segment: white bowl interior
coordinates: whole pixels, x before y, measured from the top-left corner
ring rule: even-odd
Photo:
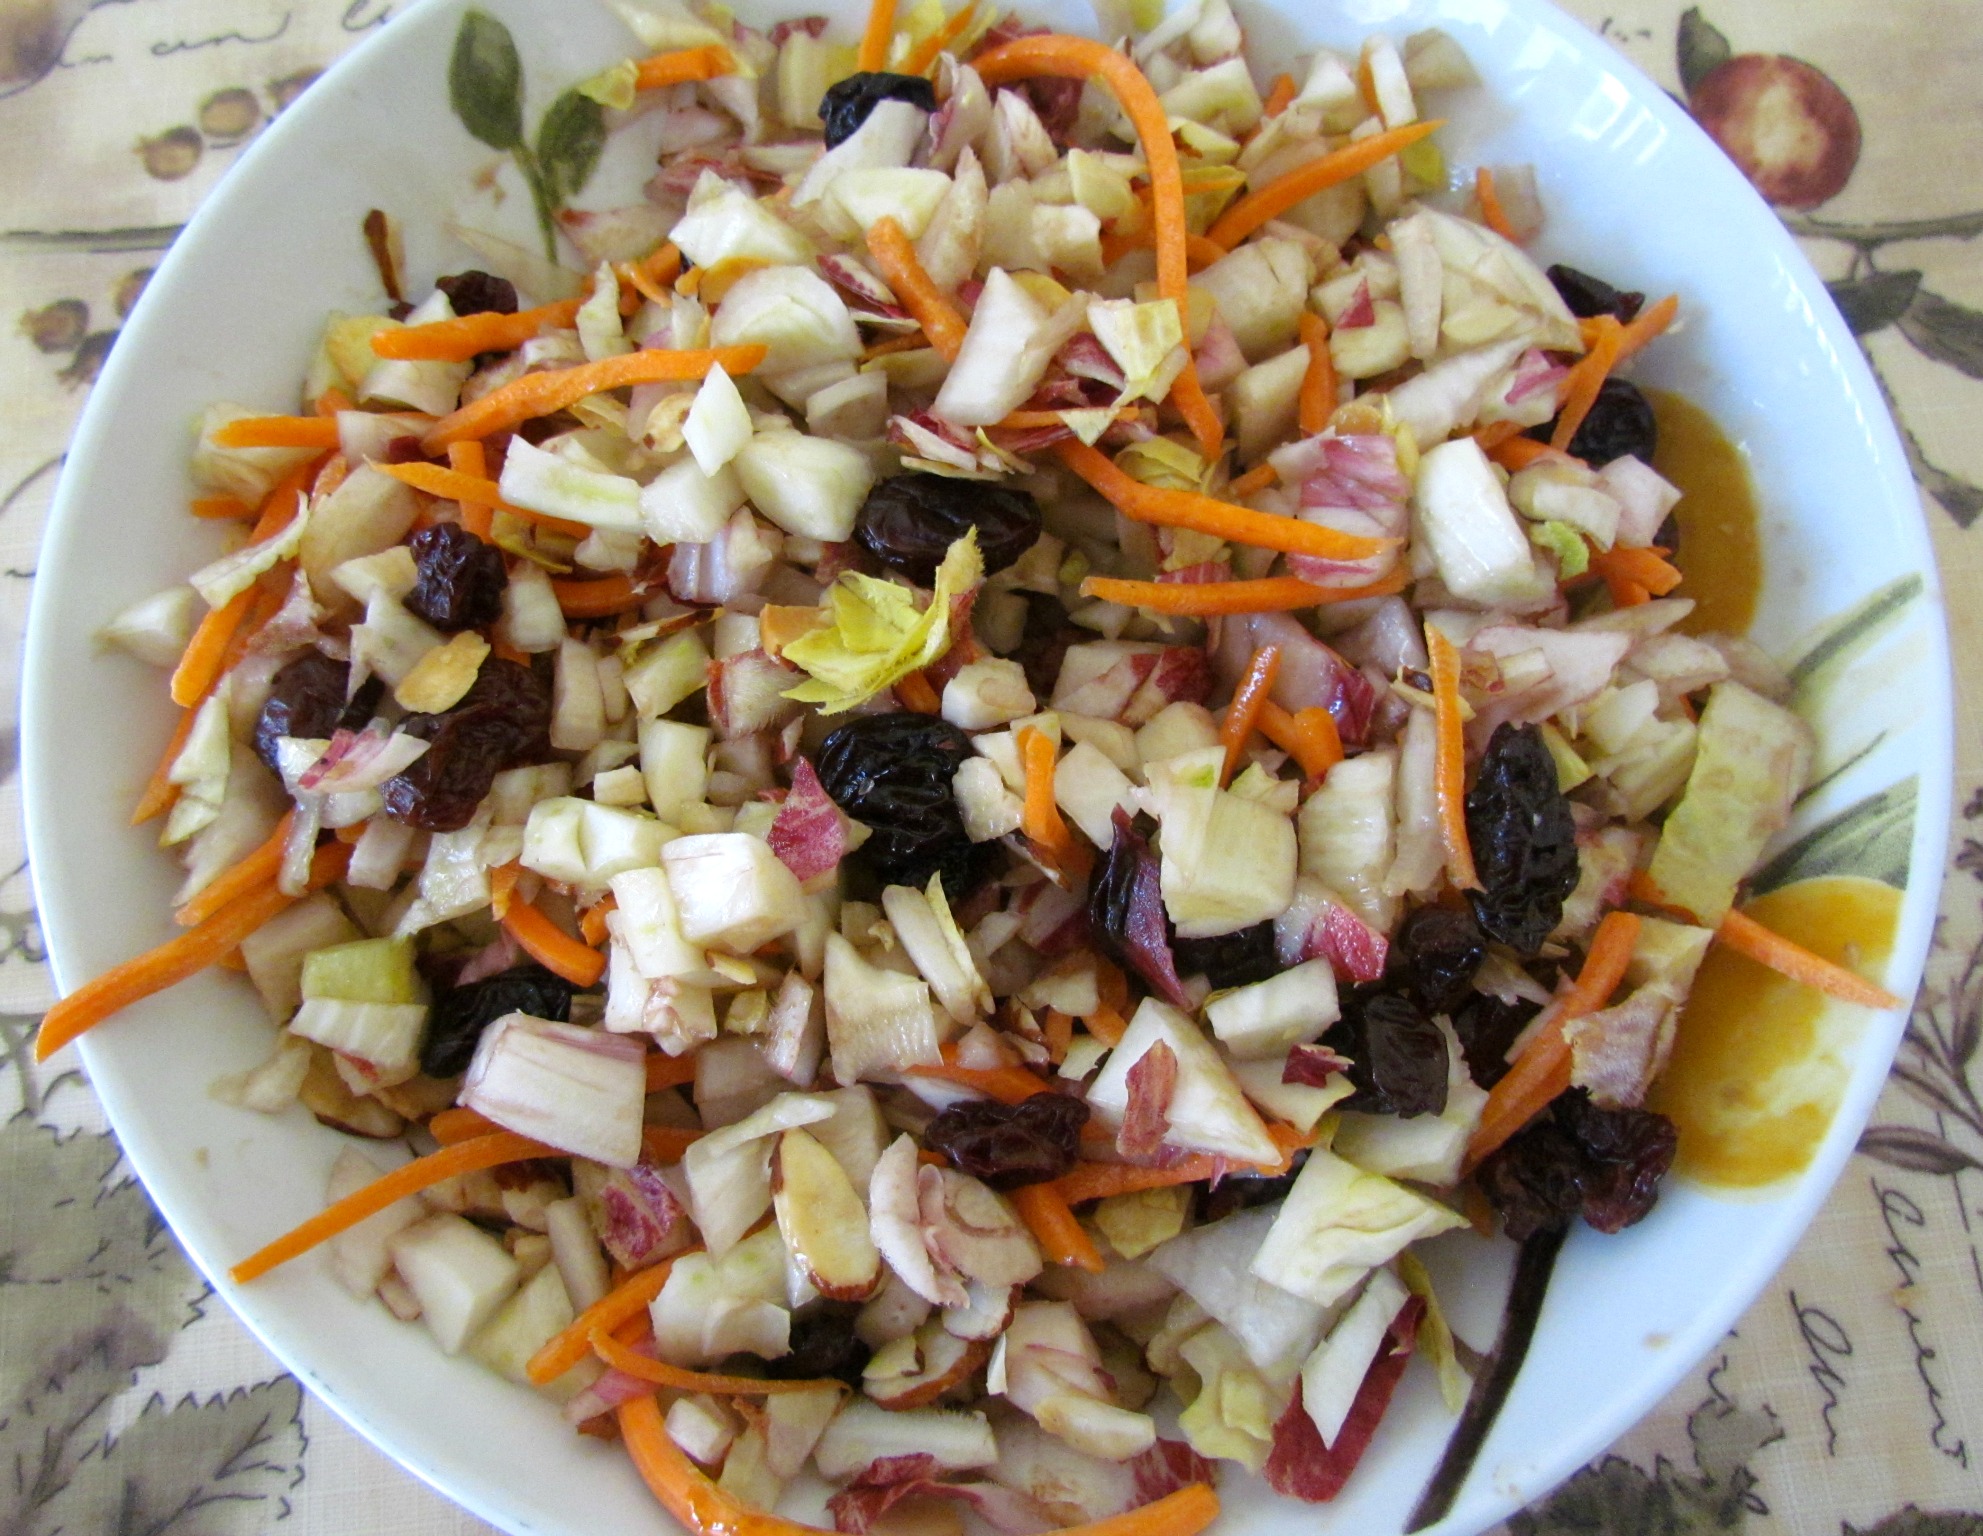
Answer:
[[[27,664],[25,766],[31,853],[54,966],[65,989],[169,935],[174,866],[126,816],[172,720],[159,675],[93,649],[91,632],[130,600],[177,580],[212,551],[183,515],[193,419],[212,398],[289,410],[326,310],[375,308],[382,299],[357,226],[373,205],[404,219],[414,283],[473,263],[438,227],[449,209],[492,222],[469,178],[497,158],[462,132],[446,107],[445,66],[462,0],[426,0],[329,73],[248,152],[164,262],[93,392],[52,517],[36,588]],[[1360,0],[1278,9],[1241,2],[1255,61],[1293,59],[1311,45],[1441,24],[1459,38],[1489,83],[1455,101],[1454,158],[1534,161],[1553,222],[1541,249],[1628,285],[1682,294],[1686,327],[1657,350],[1656,375],[1704,404],[1751,456],[1765,514],[1769,575],[1756,636],[1781,646],[1895,576],[1926,574],[1925,620],[1905,688],[1918,708],[1875,752],[1805,808],[1800,827],[1912,771],[1920,774],[1913,865],[1891,976],[1911,985],[1928,945],[1950,797],[1948,670],[1927,539],[1896,437],[1863,360],[1808,266],[1766,207],[1666,96],[1576,23],[1535,0]],[[225,1267],[316,1209],[340,1139],[298,1111],[273,1120],[213,1103],[207,1085],[266,1053],[270,1029],[239,979],[210,973],[132,1009],[84,1043],[91,1076],[138,1172],[195,1259],[254,1331],[339,1414],[417,1475],[507,1531],[599,1536],[655,1530],[657,1511],[619,1451],[566,1433],[553,1405],[434,1349],[428,1336],[344,1295],[318,1260],[295,1263],[243,1291],[224,1280]],[[1866,1028],[1848,1095],[1814,1164],[1800,1179],[1739,1201],[1675,1181],[1650,1220],[1617,1239],[1579,1231],[1560,1263],[1528,1362],[1440,1536],[1469,1536],[1542,1492],[1628,1428],[1722,1334],[1774,1271],[1831,1185],[1877,1092],[1902,1022],[1887,1015]],[[1428,1370],[1416,1363],[1365,1465],[1336,1504],[1307,1509],[1231,1476],[1223,1529],[1398,1532],[1450,1430]],[[633,41],[601,8],[484,0],[513,29],[528,59],[531,122],[555,91],[630,51]],[[1465,1239],[1441,1257],[1461,1333],[1491,1343],[1508,1257]],[[1093,27],[1085,6],[1051,0],[1023,7],[1031,18],[1080,32]],[[528,213],[513,196],[500,220],[526,240]],[[776,19],[758,0],[739,7],[748,20]],[[847,30],[857,8],[827,5]]]

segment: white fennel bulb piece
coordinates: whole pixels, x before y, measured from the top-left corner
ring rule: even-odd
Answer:
[[[479,1041],[458,1100],[506,1128],[572,1154],[617,1167],[629,1167],[639,1160],[645,1095],[644,1043],[637,1039],[513,1013],[492,1022]]]

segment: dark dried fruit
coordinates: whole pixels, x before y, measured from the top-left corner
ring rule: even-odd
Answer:
[[[1642,391],[1625,379],[1607,378],[1601,383],[1599,394],[1569,443],[1569,453],[1597,468],[1629,454],[1649,463],[1657,446],[1657,426],[1652,406]],[[1555,421],[1530,430],[1528,436],[1546,441],[1553,435]]]
[[[1027,606],[1025,625],[1018,649],[1012,655],[1023,667],[1030,687],[1039,700],[1051,697],[1068,648],[1089,637],[1068,622],[1067,610],[1057,596],[1028,592],[1022,594]]]
[[[1561,920],[1563,902],[1575,887],[1580,869],[1569,802],[1559,789],[1555,764],[1537,726],[1502,724],[1495,730],[1466,803],[1466,824],[1482,889],[1469,894],[1475,916],[1485,933],[1525,955],[1534,955]]]
[[[856,525],[856,538],[878,561],[923,586],[931,585],[949,545],[975,527],[986,575],[1011,567],[1039,538],[1042,525],[1040,509],[1031,495],[986,482],[962,480],[922,471],[884,478],[869,493]]]
[[[485,627],[500,618],[508,577],[503,552],[456,524],[440,523],[419,531],[408,543],[416,561],[417,581],[403,603],[408,610],[445,634]]]
[[[457,318],[480,313],[514,314],[518,309],[518,298],[514,285],[508,280],[480,270],[470,270],[462,273],[437,279],[435,287],[447,296]]]
[[[1226,1176],[1214,1184],[1204,1183],[1196,1185],[1196,1218],[1201,1223],[1208,1223],[1243,1210],[1277,1202],[1285,1198],[1309,1157],[1307,1149],[1296,1150],[1287,1172],[1272,1176]]]
[[[1470,994],[1473,980],[1486,954],[1486,941],[1475,919],[1466,910],[1437,906],[1418,907],[1406,917],[1389,949],[1386,981],[1409,991],[1422,1008],[1432,1013],[1450,1013]]]
[[[872,1352],[854,1331],[859,1308],[853,1304],[826,1302],[792,1316],[789,1353],[767,1361],[745,1356],[747,1363],[760,1368],[766,1377],[776,1380],[838,1379],[857,1389]]]
[[[1344,998],[1343,1019],[1326,1034],[1324,1043],[1351,1061],[1346,1075],[1357,1091],[1341,1105],[1344,1109],[1409,1118],[1424,1114],[1440,1114],[1447,1105],[1449,1050],[1445,1035],[1415,1003],[1399,993],[1382,993]]]
[[[1107,957],[1136,974],[1156,995],[1178,1007],[1190,1008],[1190,1001],[1182,988],[1172,948],[1173,932],[1161,895],[1159,862],[1148,841],[1157,825],[1147,814],[1133,818],[1120,806],[1114,813],[1114,833],[1109,850],[1091,880],[1088,907],[1089,927],[1094,943]]]
[[[380,786],[388,815],[428,831],[455,831],[470,822],[498,772],[536,760],[549,751],[550,688],[531,668],[510,660],[486,659],[468,693],[454,707],[440,714],[412,714],[403,722],[402,730],[431,743],[430,750],[405,770]]]
[[[437,993],[431,1008],[428,1027],[420,1048],[420,1069],[430,1077],[443,1078],[465,1072],[483,1031],[491,1022],[515,1011],[562,1022],[569,1019],[573,985],[537,964],[525,964],[471,983]]]
[[[283,736],[328,739],[339,728],[358,730],[367,723],[384,690],[381,679],[370,679],[347,701],[349,665],[310,648],[280,669],[271,681],[270,692],[254,727],[253,743],[256,753],[271,770],[279,772],[276,743]]]
[[[1275,949],[1274,923],[1267,921],[1233,933],[1205,939],[1172,938],[1172,952],[1179,975],[1204,975],[1214,988],[1232,988],[1267,980],[1282,970]]]
[[[1540,1010],[1538,1004],[1522,1001],[1507,1003],[1486,994],[1472,993],[1451,1013],[1451,1020],[1462,1047],[1471,1078],[1479,1087],[1490,1088],[1508,1073],[1510,1064],[1506,1057],[1514,1042]]]
[[[925,886],[932,874],[941,874],[945,895],[954,906],[969,897],[993,870],[990,845],[971,844],[951,790],[958,765],[973,755],[968,736],[939,717],[902,712],[860,717],[830,733],[813,759],[822,786],[845,813],[872,828],[872,835],[846,862],[881,885]]]
[[[936,110],[934,85],[924,77],[881,72],[857,72],[829,87],[820,103],[819,114],[823,122],[825,146],[830,149],[852,136],[862,125],[876,106],[884,100],[903,100],[930,114]]]
[[[1001,1192],[1054,1179],[1070,1170],[1079,1155],[1081,1129],[1090,1117],[1087,1103],[1070,1095],[1043,1091],[1013,1106],[989,1100],[960,1102],[940,1112],[923,1132],[924,1145],[948,1158],[952,1166]]]
[[[1564,264],[1556,264],[1548,267],[1546,275],[1572,313],[1580,318],[1589,318],[1609,314],[1626,324],[1635,318],[1646,300],[1643,292],[1623,292],[1601,279]]]
[[[1642,1219],[1655,1205],[1660,1181],[1671,1167],[1677,1147],[1677,1132],[1670,1119],[1648,1110],[1598,1108],[1581,1089],[1561,1095],[1549,1110],[1483,1163],[1477,1176],[1481,1188],[1498,1211],[1511,1238],[1521,1242],[1538,1231],[1563,1229],[1580,1214],[1595,1229],[1612,1234]]]

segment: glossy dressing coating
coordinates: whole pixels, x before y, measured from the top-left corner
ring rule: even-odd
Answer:
[[[1762,583],[1762,555],[1757,503],[1745,456],[1703,409],[1678,394],[1647,388],[1658,431],[1653,466],[1684,494],[1674,510],[1682,536],[1673,562],[1685,575],[1679,595],[1693,598],[1698,606],[1679,627],[1687,633],[1746,634],[1754,618]]]

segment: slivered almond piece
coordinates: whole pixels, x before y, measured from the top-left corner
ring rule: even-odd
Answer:
[[[870,1234],[866,1208],[839,1161],[813,1136],[798,1129],[786,1131],[780,1138],[773,1168],[773,1206],[781,1235],[820,1293],[831,1300],[863,1301],[875,1291],[881,1272],[880,1255]]]

